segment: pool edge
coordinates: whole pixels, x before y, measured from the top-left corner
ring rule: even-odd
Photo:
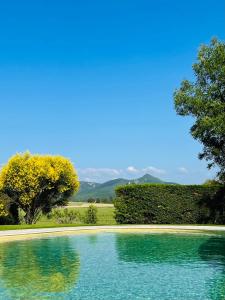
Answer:
[[[104,232],[134,233],[176,233],[197,234],[210,233],[208,234],[217,233],[225,233],[225,226],[191,225],[114,225],[110,226],[91,226],[67,227],[49,228],[27,229],[7,230],[0,232],[0,243],[12,241],[27,240],[31,239],[47,237],[56,236],[62,236],[84,234],[94,234]]]

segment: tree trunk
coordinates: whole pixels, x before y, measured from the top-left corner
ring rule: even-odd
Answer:
[[[28,224],[33,224],[33,218],[32,214],[29,213],[31,212],[27,212],[25,216],[24,217],[25,223]]]
[[[28,209],[24,218],[25,219],[25,223],[28,224],[35,224],[37,221],[39,217],[42,210],[40,206],[39,208],[33,209]]]

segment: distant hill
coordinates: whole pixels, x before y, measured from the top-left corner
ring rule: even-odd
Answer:
[[[75,201],[86,201],[90,198],[114,198],[115,196],[115,187],[120,186],[118,185],[137,184],[149,183],[170,184],[175,184],[171,182],[165,182],[160,179],[153,176],[149,174],[145,174],[145,175],[139,178],[130,180],[128,179],[119,178],[117,179],[111,180],[101,184],[100,183],[90,182],[80,181],[80,189],[78,193],[70,200]]]

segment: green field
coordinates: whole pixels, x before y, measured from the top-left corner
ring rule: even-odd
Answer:
[[[116,224],[114,217],[114,207],[98,207],[97,210],[97,214],[98,220],[97,225],[111,225]],[[57,224],[53,218],[53,220],[49,220],[46,216],[43,216],[37,223],[37,225],[48,225],[50,221],[50,223],[55,225],[56,224]],[[72,209],[78,210],[82,217],[84,216],[85,212],[88,208],[86,207],[77,207]],[[85,223],[80,222],[78,223],[75,224],[77,225],[82,225]]]
[[[72,224],[59,224],[53,219],[49,219],[45,216],[42,216],[38,222],[36,223],[38,224],[30,225],[23,224],[21,225],[2,225],[0,226],[0,230],[21,229],[33,228],[60,227],[71,226],[90,225],[81,222]],[[115,225],[116,223],[114,217],[114,207],[106,207],[102,206],[104,207],[98,207],[97,210],[97,214],[98,220],[96,225]],[[80,216],[84,216],[85,212],[87,209],[87,207],[78,207],[74,208],[71,208],[77,210],[82,215]]]

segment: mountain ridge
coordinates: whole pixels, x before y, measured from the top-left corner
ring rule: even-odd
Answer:
[[[115,188],[120,185],[135,184],[151,183],[166,184],[175,184],[172,182],[166,182],[160,179],[149,174],[146,174],[142,176],[142,177],[134,179],[129,179],[119,178],[107,181],[103,183],[92,182],[80,181],[80,189],[76,195],[72,197],[71,201],[86,201],[90,198],[110,199],[115,197]]]

